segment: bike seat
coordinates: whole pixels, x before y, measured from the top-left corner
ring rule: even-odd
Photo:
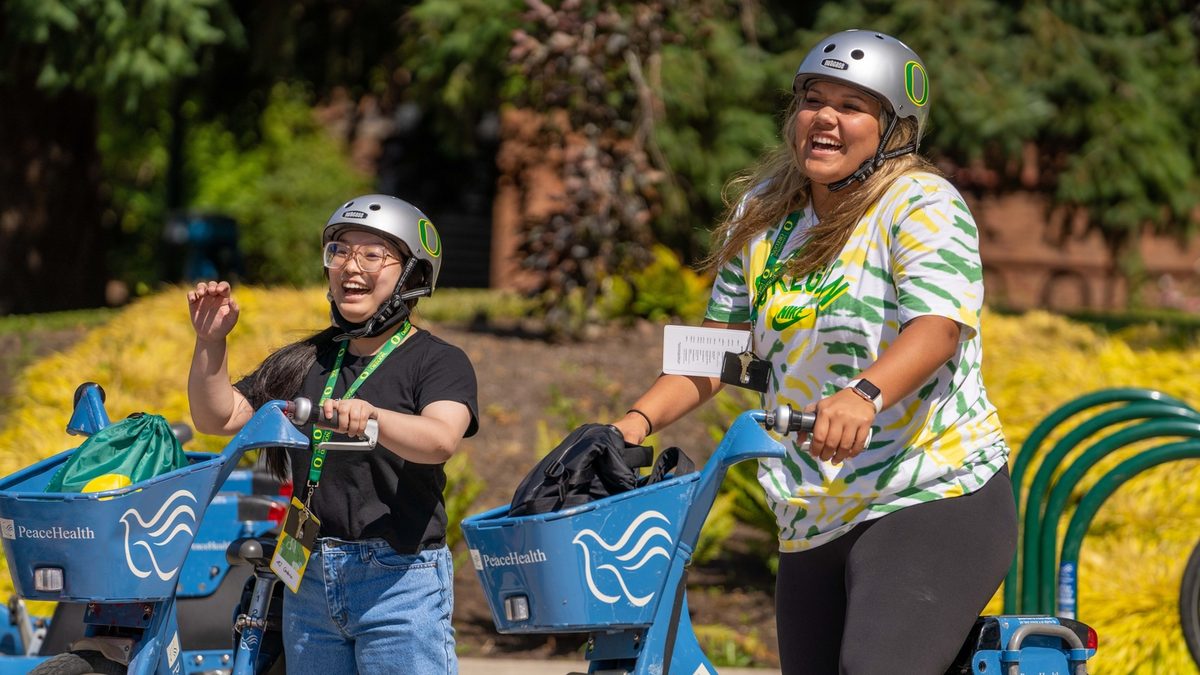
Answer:
[[[251,565],[257,567],[268,567],[273,555],[276,543],[274,539],[254,537],[242,537],[231,542],[226,550],[226,558],[230,565]]]

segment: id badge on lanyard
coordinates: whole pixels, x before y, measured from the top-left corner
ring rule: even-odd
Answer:
[[[298,592],[301,580],[305,572],[319,529],[320,521],[299,499],[293,497],[289,506],[283,527],[280,532],[270,564],[270,568],[285,584],[293,593]]]

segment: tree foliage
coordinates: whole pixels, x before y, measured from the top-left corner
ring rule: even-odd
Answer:
[[[1176,0],[1136,3],[1100,0],[1084,3],[1046,1],[1026,3],[1019,18],[1031,38],[1025,65],[1041,97],[1054,109],[1053,123],[1041,126],[1033,139],[1051,176],[1045,184],[1059,203],[1086,210],[1089,224],[1100,229],[1110,242],[1121,243],[1146,225],[1182,233],[1191,231],[1200,197],[1200,148],[1195,131],[1200,120],[1195,103],[1200,94],[1200,35],[1200,12],[1193,3]]]
[[[859,0],[797,3],[780,0],[427,0],[324,3],[313,0],[142,0],[10,0],[0,6],[0,85],[12,106],[1,150],[14,159],[0,182],[8,196],[39,189],[22,184],[20,167],[46,160],[65,140],[17,124],[69,106],[93,122],[101,164],[77,148],[71,160],[95,195],[94,217],[52,216],[54,200],[47,200],[45,220],[67,220],[98,229],[100,218],[119,235],[110,241],[141,261],[121,264],[125,274],[146,276],[147,239],[168,208],[199,201],[248,204],[253,200],[204,172],[214,154],[187,140],[191,134],[223,139],[222,152],[248,162],[232,174],[244,176],[251,167],[284,171],[267,203],[288,203],[305,186],[292,162],[335,166],[311,155],[286,157],[280,144],[265,165],[253,147],[271,143],[264,120],[280,82],[312,103],[343,89],[352,101],[369,93],[389,112],[402,103],[421,108],[439,151],[453,156],[486,153],[474,142],[500,111],[517,108],[542,116],[543,128],[533,145],[567,188],[567,202],[554,217],[524,214],[524,266],[549,277],[550,302],[583,288],[585,306],[602,288],[604,278],[648,262],[647,246],[657,239],[693,261],[705,254],[708,230],[724,208],[722,185],[779,139],[779,124],[795,65],[822,35],[853,26],[896,34],[923,55],[933,80],[931,124],[923,146],[963,189],[984,193],[1030,188],[1048,197],[1050,205],[1083,213],[1117,253],[1144,227],[1185,235],[1193,232],[1200,207],[1200,106],[1200,10],[1189,0],[961,0]],[[0,214],[32,213],[40,208],[0,197]],[[273,228],[247,231],[266,256]],[[25,238],[4,240],[7,249],[50,246]],[[14,154],[10,146],[23,136],[33,155]],[[61,172],[47,186],[79,181]],[[92,133],[81,117],[73,137]],[[337,154],[334,144],[305,151]],[[533,166],[523,160],[508,167],[521,172]],[[97,236],[75,237],[95,247]]]
[[[237,219],[242,232],[240,243],[255,280],[259,283],[305,285],[322,281],[322,270],[317,262],[321,228],[337,205],[349,197],[371,191],[370,177],[351,169],[340,145],[313,118],[308,94],[302,88],[276,85],[261,120],[261,142],[243,150],[229,130],[220,123],[208,123],[195,128],[186,151],[196,172],[189,182],[194,186],[191,202],[195,208],[224,211]],[[295,264],[307,260],[313,264]]]
[[[37,64],[37,84],[46,91],[79,90],[122,101],[128,108],[134,108],[144,95],[158,92],[181,76],[194,75],[200,68],[198,56],[204,47],[242,39],[241,26],[222,0],[145,0],[133,3],[116,0],[10,0],[6,3],[7,29],[2,49],[11,59],[30,52]]]
[[[0,311],[31,312],[101,304],[104,300],[107,252],[125,242],[112,234],[118,219],[106,210],[112,190],[102,190],[107,159],[98,156],[101,118],[115,119],[132,129],[155,117],[171,82],[200,69],[199,53],[206,47],[237,36],[237,27],[219,0],[149,0],[132,4],[111,0],[12,0],[0,6],[0,136],[0,210]]]
[[[485,119],[495,114],[501,101],[511,94],[507,79],[510,69],[508,55],[513,46],[513,31],[519,24],[523,0],[432,0],[417,4],[404,18],[401,43],[397,55],[397,74],[404,84],[404,99],[417,103],[435,120],[434,127],[442,138],[446,151],[454,153],[470,153],[476,151],[477,126]]]
[[[120,278],[141,294],[180,272],[164,265],[162,236],[169,214],[181,207],[205,208],[238,216],[247,266],[256,281],[304,283],[319,279],[319,270],[292,265],[302,250],[310,253],[317,240],[311,230],[323,223],[336,202],[370,189],[370,181],[349,167],[344,148],[314,121],[312,107],[317,96],[339,86],[358,92],[369,90],[377,68],[395,47],[386,30],[362,30],[397,25],[406,5],[389,2],[359,2],[354,8],[292,0],[241,3],[228,0],[150,0],[134,3],[111,0],[15,0],[0,7],[0,51],[5,57],[2,82],[29,80],[34,97],[83,97],[96,102],[91,108],[73,106],[83,116],[72,152],[98,151],[98,167],[81,166],[84,180],[74,180],[72,204],[94,204],[94,211],[81,218],[56,209],[70,226],[47,230],[74,246],[88,268],[106,268],[88,276],[88,288],[102,289],[104,279]],[[27,217],[8,250],[38,249],[40,260],[65,251],[63,241],[32,242],[30,232],[40,226]],[[63,294],[44,280],[37,285],[63,302],[94,304],[98,295]],[[35,152],[61,156],[53,138],[24,143]],[[63,193],[58,185],[44,184],[34,192]],[[35,157],[16,160],[15,165],[45,161]],[[13,205],[9,212],[33,213],[32,209]]]

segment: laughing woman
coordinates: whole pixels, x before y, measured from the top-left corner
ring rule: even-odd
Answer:
[[[193,422],[198,431],[214,434],[235,434],[265,401],[303,396],[315,401],[326,419],[336,414],[336,423],[311,429],[312,439],[361,435],[370,419],[378,421],[378,445],[370,452],[333,452],[323,460],[309,451],[269,451],[268,464],[280,477],[292,479],[309,524],[320,522],[308,561],[294,593],[284,593],[284,642],[289,673],[426,673],[457,673],[452,617],[452,560],[446,545],[445,464],[462,440],[477,430],[476,379],[465,353],[411,323],[409,315],[418,298],[432,294],[442,262],[441,242],[431,222],[413,206],[392,196],[368,195],[350,200],[336,210],[324,227],[322,241],[332,325],[311,337],[278,350],[236,385],[231,384],[226,361],[226,341],[240,313],[227,282],[202,282],[187,294],[196,343],[187,385]]]
[[[758,477],[778,520],[780,549],[776,604],[781,664],[785,674],[813,673],[942,675],[1006,572],[1016,546],[1016,517],[1006,465],[1008,447],[982,382],[980,324],[983,293],[976,225],[960,194],[916,151],[929,113],[930,87],[921,58],[903,42],[882,33],[854,30],[825,37],[806,55],[792,81],[794,95],[782,133],[786,142],[733,184],[737,199],[712,239],[719,244],[711,260],[716,276],[704,325],[752,331],[754,356],[769,363],[764,404],[802,406],[818,412],[810,446],[794,438],[785,460],[762,460]],[[640,444],[649,431],[668,425],[713,396],[722,385],[718,378],[662,375],[617,424],[628,442]]]

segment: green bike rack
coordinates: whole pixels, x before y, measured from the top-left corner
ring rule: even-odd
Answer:
[[[1012,461],[1011,477],[1018,520],[1021,514],[1021,491],[1024,474],[1046,438],[1058,425],[1078,413],[1093,407],[1114,403],[1149,402],[1169,403],[1185,407],[1187,404],[1159,391],[1142,388],[1110,388],[1085,395],[1071,401],[1054,410],[1035,427],[1022,445],[1022,449]],[[1016,613],[1019,563],[1018,552],[1014,552],[1013,561],[1004,583],[1003,605],[1005,613]]]
[[[1106,411],[1086,420],[1066,434],[1046,453],[1035,474],[1025,501],[1022,548],[1022,561],[1035,561],[1039,559],[1041,533],[1042,503],[1051,486],[1052,476],[1063,459],[1082,442],[1106,427],[1137,419],[1182,418],[1200,422],[1200,413],[1182,404],[1159,401],[1133,403]],[[1038,582],[1038,566],[1026,564],[1021,571],[1021,602],[1019,612],[1032,613],[1036,611]],[[1016,609],[1005,603],[1005,613],[1019,613]]]
[[[1069,466],[1052,488],[1043,516],[1040,534],[1041,538],[1038,565],[1040,582],[1038,591],[1036,613],[1054,614],[1054,582],[1056,562],[1056,547],[1057,525],[1067,505],[1071,492],[1080,481],[1088,469],[1113,451],[1136,442],[1153,438],[1177,436],[1200,439],[1200,423],[1183,419],[1159,419],[1138,424],[1118,431],[1102,439],[1090,447],[1074,462]]]
[[[1158,446],[1125,460],[1105,475],[1085,494],[1070,521],[1064,538],[1058,580],[1058,612],[1063,616],[1074,619],[1077,612],[1078,584],[1078,561],[1083,539],[1091,522],[1101,506],[1120,486],[1139,473],[1155,466],[1175,460],[1200,458],[1200,441],[1190,440]]]

